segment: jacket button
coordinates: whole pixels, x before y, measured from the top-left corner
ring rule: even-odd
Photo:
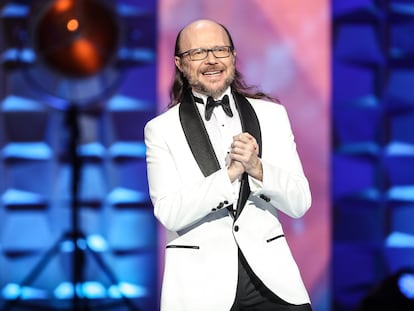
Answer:
[[[217,209],[221,209],[224,205],[223,201],[222,203],[221,201],[217,207]]]
[[[271,201],[270,200],[270,198],[262,194],[261,193],[260,198],[267,202]]]
[[[211,212],[212,210],[213,212],[216,211],[216,208],[212,208]]]
[[[238,232],[239,228],[239,226],[237,225],[234,227],[234,231],[237,232]]]

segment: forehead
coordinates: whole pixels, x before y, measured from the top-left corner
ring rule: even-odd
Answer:
[[[195,48],[203,47],[208,48],[216,46],[225,45],[230,45],[229,39],[224,29],[220,25],[213,23],[196,23],[189,26],[182,31],[180,39],[180,46],[182,51]]]

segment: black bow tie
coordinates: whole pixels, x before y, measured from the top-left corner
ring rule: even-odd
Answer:
[[[225,113],[230,117],[234,116],[230,107],[228,94],[226,95],[220,100],[215,101],[210,95],[207,99],[207,102],[205,110],[205,117],[207,121],[209,121],[212,115],[214,108],[220,105],[221,105]]]

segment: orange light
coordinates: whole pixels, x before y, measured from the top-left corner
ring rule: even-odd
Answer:
[[[57,13],[61,13],[67,11],[72,8],[73,4],[74,6],[74,1],[72,0],[58,0],[54,2],[53,6]]]
[[[76,19],[70,19],[67,23],[67,29],[72,32],[76,31],[78,29],[79,25],[78,20]]]
[[[103,68],[111,59],[117,48],[118,34],[118,30],[116,20],[112,14],[110,7],[103,4],[103,0],[51,0],[53,4],[50,10],[46,10],[36,25],[35,38],[36,50],[43,61],[49,66],[62,74],[72,77],[84,77],[93,75]],[[67,11],[57,13],[57,9],[64,10],[66,7]]]
[[[69,50],[70,51],[71,59],[76,63],[76,67],[83,72],[90,73],[94,73],[100,68],[101,64],[100,56],[98,52],[91,42],[85,39],[81,38],[73,42]]]

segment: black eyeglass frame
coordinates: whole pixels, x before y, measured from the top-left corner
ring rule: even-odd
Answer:
[[[207,58],[208,57],[208,53],[210,52],[217,58],[225,58],[230,57],[231,53],[233,52],[234,48],[233,46],[218,46],[208,49],[204,48],[200,48],[190,49],[181,53],[176,55],[177,57],[181,58],[189,54],[190,60],[194,61],[203,60]],[[192,59],[191,54],[194,51],[205,51],[206,53],[204,58],[198,59]],[[219,49],[224,49],[222,48],[227,48],[228,50],[228,55],[226,56],[216,56],[215,51],[217,51]]]

